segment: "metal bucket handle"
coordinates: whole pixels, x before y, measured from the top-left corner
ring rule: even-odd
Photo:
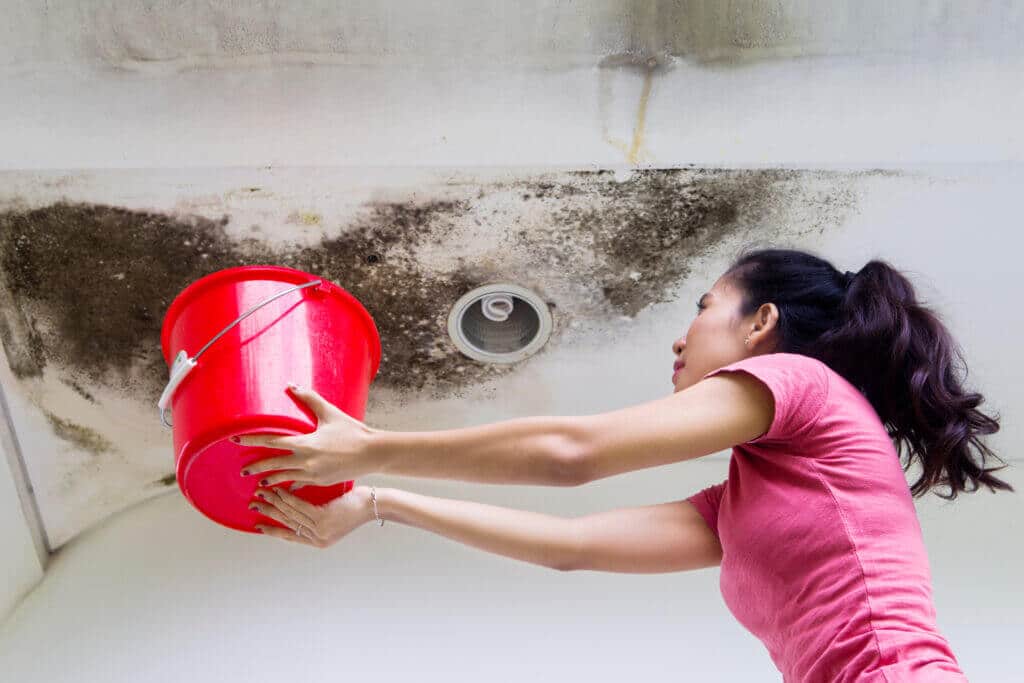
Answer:
[[[184,349],[179,351],[170,369],[168,382],[158,402],[162,424],[168,428],[173,427],[173,423],[168,423],[166,418],[167,406],[170,402],[177,387],[196,365],[198,359],[213,343],[241,321],[262,307],[283,296],[297,290],[322,284],[322,280],[318,279],[310,282],[295,286],[271,296],[262,301],[248,310],[224,328],[205,344],[195,356],[190,358]]]

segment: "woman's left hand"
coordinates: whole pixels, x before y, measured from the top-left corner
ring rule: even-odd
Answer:
[[[256,495],[263,498],[263,502],[252,502],[250,508],[283,524],[286,528],[258,523],[255,528],[267,535],[320,548],[328,547],[374,517],[369,506],[370,499],[369,489],[365,486],[358,486],[323,505],[314,505],[279,487],[271,489],[257,489]]]

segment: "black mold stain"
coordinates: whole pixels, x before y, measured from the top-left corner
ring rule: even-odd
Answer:
[[[630,317],[649,305],[661,301],[669,286],[687,275],[692,257],[702,255],[711,246],[739,228],[749,225],[772,196],[771,187],[777,182],[798,177],[797,171],[765,170],[738,172],[701,170],[694,174],[683,174],[673,170],[656,170],[632,174],[628,180],[620,182],[605,178],[599,181],[601,202],[586,208],[563,208],[558,213],[558,224],[569,227],[571,233],[588,231],[593,235],[595,251],[606,256],[604,262],[593,274],[604,295],[613,306]],[[744,213],[749,220],[739,220]]]
[[[241,262],[238,246],[229,241],[222,226],[229,220],[213,221],[201,218],[177,219],[165,215],[113,207],[62,202],[40,209],[0,214],[0,262],[9,292],[24,311],[41,310],[53,328],[32,342],[41,346],[32,350],[49,360],[80,371],[92,382],[107,382],[112,371],[124,381],[135,363],[141,360],[151,381],[148,399],[167,370],[158,349],[161,317],[175,294],[197,277]]]
[[[372,315],[381,337],[382,359],[374,384],[408,390],[420,390],[429,387],[438,392],[446,392],[467,384],[510,372],[512,368],[478,363],[460,353],[447,335],[447,317],[451,305],[467,291],[490,281],[492,275],[465,262],[451,273],[439,274],[425,270],[417,255],[417,249],[428,242],[438,245],[447,244],[457,219],[462,217],[471,207],[468,201],[434,201],[424,204],[376,203],[341,236],[323,240],[319,245],[275,257],[284,265],[318,273],[352,293]]]
[[[738,230],[757,228],[772,205],[790,201],[777,190],[778,182],[799,179],[801,171],[689,169],[635,170],[625,182],[606,169],[539,176],[509,183],[468,184],[461,199],[372,203],[337,235],[312,246],[270,246],[251,225],[243,239],[227,235],[228,215],[218,220],[141,211],[103,205],[59,202],[42,208],[0,211],[0,294],[9,303],[0,307],[0,330],[12,369],[20,379],[38,375],[48,362],[62,365],[88,381],[129,389],[145,402],[156,402],[166,381],[167,369],[160,352],[159,328],[170,302],[188,283],[217,270],[240,265],[272,263],[300,269],[334,281],[357,297],[373,316],[382,339],[382,363],[373,384],[407,393],[431,388],[437,396],[515,371],[516,366],[483,364],[462,355],[447,336],[447,318],[451,305],[470,289],[496,281],[513,281],[532,287],[559,311],[550,344],[558,341],[560,319],[575,316],[577,307],[545,290],[567,280],[597,292],[605,315],[631,315],[659,300],[688,272],[688,262]],[[463,248],[459,229],[493,230],[495,244],[506,239],[517,258],[482,260],[458,256],[448,272],[436,272],[419,257],[424,246],[458,255]],[[533,231],[517,229],[516,201],[522,210],[542,211],[544,224]],[[477,202],[496,192],[505,192],[504,213],[473,214]]]
[[[77,382],[73,380],[62,377],[61,382],[70,387],[81,396],[90,402],[94,404],[98,403],[94,396],[85,389]]]
[[[89,428],[63,419],[48,411],[43,411],[56,436],[74,445],[80,449],[96,455],[113,450],[113,444],[97,432]]]
[[[3,273],[0,269],[0,336],[9,366],[15,376],[22,378],[42,376],[46,360],[43,341],[33,319],[29,320],[19,305],[13,300],[7,287],[3,285]]]

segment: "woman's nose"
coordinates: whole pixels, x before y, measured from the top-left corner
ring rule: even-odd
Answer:
[[[675,342],[674,341],[673,348],[673,352],[677,355],[682,352],[685,347],[685,338],[681,338]]]

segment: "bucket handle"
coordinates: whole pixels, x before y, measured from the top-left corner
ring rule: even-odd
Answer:
[[[313,281],[292,287],[267,298],[251,308],[233,321],[219,332],[196,353],[194,357],[190,358],[184,349],[179,351],[170,369],[169,380],[158,402],[161,421],[164,427],[170,428],[174,425],[166,420],[167,406],[170,402],[177,387],[195,366],[200,355],[206,351],[213,343],[241,321],[262,307],[283,296],[297,290],[322,284],[322,280],[318,279]]]

